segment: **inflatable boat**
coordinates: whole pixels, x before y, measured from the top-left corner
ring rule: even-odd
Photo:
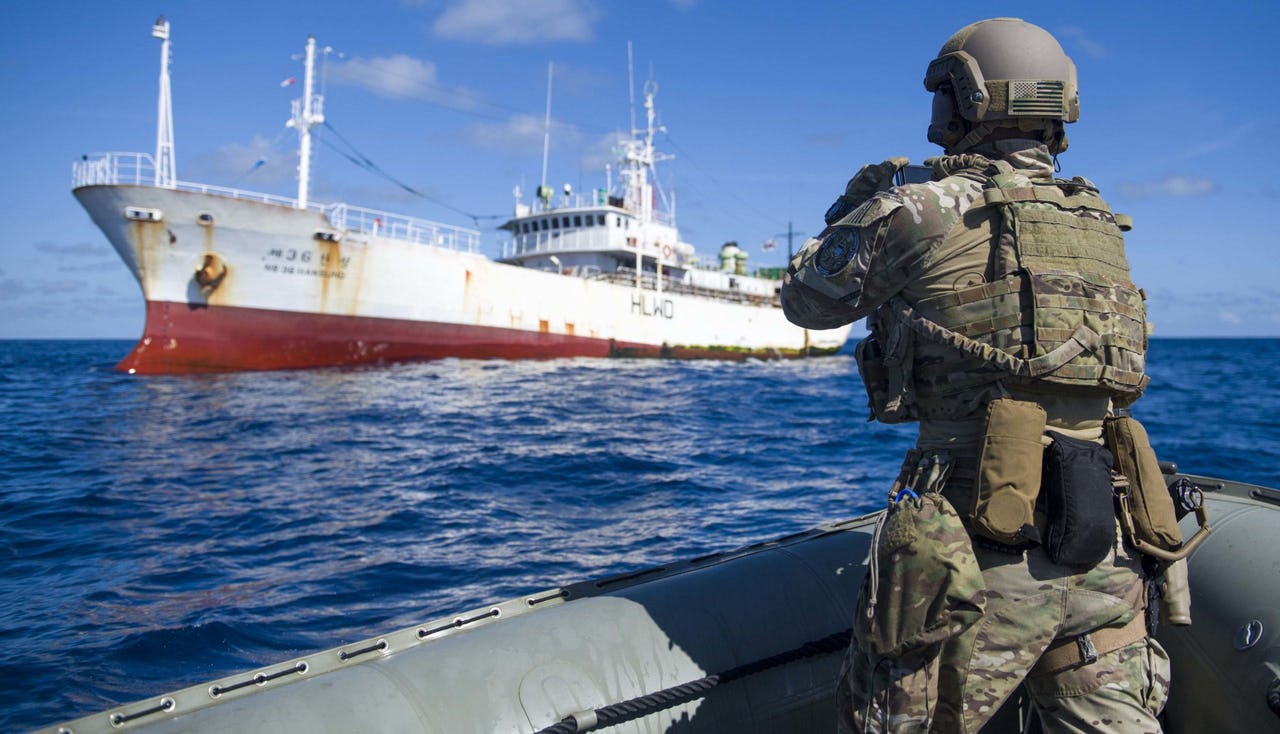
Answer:
[[[42,730],[40,734],[273,732],[515,733],[563,734],[594,730],[680,734],[834,732],[834,684],[850,633],[850,619],[878,513],[732,551],[532,594],[122,706]],[[1160,637],[1174,661],[1173,683],[1165,717],[1166,733],[1280,731],[1280,558],[1275,541],[1280,523],[1280,490],[1196,476],[1173,475],[1202,487],[1212,533],[1189,555],[1193,626],[1161,628]],[[983,732],[1038,731],[1027,699],[1014,697]],[[1196,531],[1194,514],[1183,519],[1184,537]]]

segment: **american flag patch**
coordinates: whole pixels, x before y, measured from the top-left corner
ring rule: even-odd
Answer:
[[[1064,95],[1065,83],[1061,81],[1043,80],[1009,80],[1008,85],[1009,114],[1020,115],[1042,115],[1058,117],[1065,113]]]

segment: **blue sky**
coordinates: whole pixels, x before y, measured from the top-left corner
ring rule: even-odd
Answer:
[[[659,83],[660,147],[677,157],[662,170],[663,187],[675,191],[684,238],[709,256],[727,239],[743,243],[757,265],[783,265],[789,221],[797,232],[816,232],[826,208],[860,164],[899,154],[918,162],[938,151],[924,140],[931,102],[921,83],[925,67],[951,32],[976,19],[1020,16],[1055,33],[1079,69],[1082,121],[1068,127],[1072,147],[1061,158],[1063,176],[1084,175],[1099,185],[1115,209],[1136,219],[1127,246],[1136,281],[1146,289],[1157,336],[1280,336],[1280,256],[1277,245],[1280,100],[1270,79],[1280,3],[968,3],[752,2],[721,0],[425,0],[346,2],[42,2],[7,0],[0,6],[0,134],[8,170],[0,184],[6,234],[0,268],[0,338],[54,337],[135,338],[142,332],[143,304],[139,288],[69,192],[71,162],[87,152],[154,151],[159,46],[149,29],[160,12],[172,23],[176,155],[178,179],[293,195],[297,135],[283,126],[300,86],[281,88],[280,81],[302,73],[296,60],[309,33],[334,50],[327,56],[325,112],[335,131],[392,176],[434,199],[417,198],[351,164],[323,142],[317,146],[313,200],[340,201],[463,225],[476,216],[509,215],[514,185],[529,189],[540,180],[547,66],[554,64],[549,184],[600,187],[611,135],[628,127],[627,42],[633,43],[637,92],[650,74]],[[496,219],[482,219],[487,253],[497,252]],[[780,242],[773,253],[760,248],[770,237]],[[342,145],[331,131],[321,130],[328,144]]]

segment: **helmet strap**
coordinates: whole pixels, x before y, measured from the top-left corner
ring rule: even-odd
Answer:
[[[947,150],[948,154],[956,154],[963,153],[980,143],[998,127],[994,122],[979,122],[972,127],[969,132]]]

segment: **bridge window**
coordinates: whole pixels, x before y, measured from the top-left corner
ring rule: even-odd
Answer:
[[[559,229],[559,220],[555,218],[550,219],[551,228],[555,229]]]
[[[581,215],[574,215],[574,227],[582,227],[582,220]]]

